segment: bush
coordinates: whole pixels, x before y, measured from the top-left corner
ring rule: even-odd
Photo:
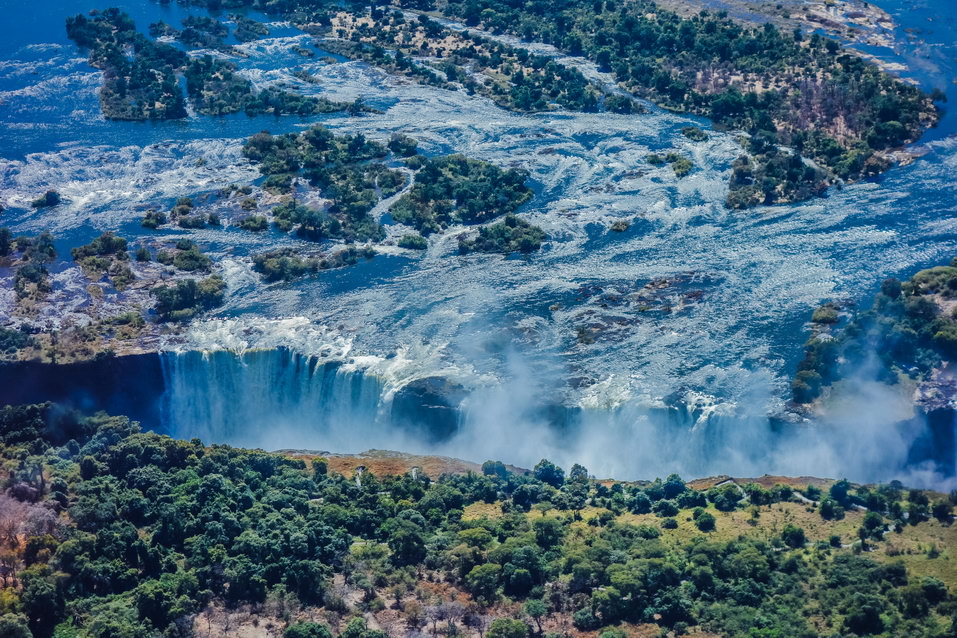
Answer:
[[[398,242],[398,246],[403,248],[417,250],[425,250],[428,246],[427,240],[419,234],[406,234],[401,237]]]
[[[167,218],[164,213],[151,210],[144,215],[141,224],[142,227],[155,230],[156,229],[167,222]]]
[[[698,127],[694,126],[688,126],[681,129],[682,134],[687,138],[693,141],[704,141],[708,139],[707,133]]]
[[[240,220],[239,225],[241,229],[253,232],[262,232],[268,229],[268,222],[265,216],[250,216]]]
[[[784,528],[781,535],[782,540],[790,547],[795,548],[799,548],[804,546],[806,542],[806,537],[803,529],[788,523]]]
[[[708,512],[704,512],[695,518],[695,524],[700,531],[707,532],[714,531],[716,526],[716,521],[714,516]]]
[[[45,194],[32,201],[31,206],[35,208],[53,207],[61,203],[62,199],[58,192],[54,190],[47,190]]]

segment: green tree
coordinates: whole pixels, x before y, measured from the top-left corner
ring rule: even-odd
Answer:
[[[537,518],[532,525],[535,534],[536,542],[543,548],[547,549],[555,546],[562,540],[564,532],[561,524],[557,518]]]
[[[26,617],[19,614],[5,614],[0,617],[0,636],[7,638],[33,638],[33,634],[30,630],[28,626]]]
[[[804,546],[806,542],[805,534],[803,529],[792,524],[787,524],[784,528],[781,535],[783,541],[790,547],[795,548],[799,548]]]
[[[709,512],[704,512],[695,518],[695,524],[700,531],[709,532],[714,530],[716,526],[716,521],[714,516]]]
[[[548,615],[548,607],[541,599],[529,599],[525,605],[524,610],[527,615],[534,620],[538,629],[538,633],[542,633],[542,619]]]
[[[426,542],[422,528],[411,521],[402,520],[390,536],[388,542],[389,547],[392,552],[392,561],[398,565],[411,565],[419,563],[426,557]]]
[[[529,629],[527,624],[519,620],[508,618],[498,618],[493,620],[486,635],[489,638],[527,638]]]
[[[474,567],[470,570],[465,579],[466,585],[470,591],[477,599],[486,604],[491,604],[496,598],[502,570],[502,566],[494,563],[485,563]]]
[[[332,634],[328,626],[322,623],[310,622],[301,622],[290,625],[284,632],[284,638],[332,638]],[[355,638],[362,638],[362,636],[358,636]]]
[[[553,487],[558,488],[564,483],[564,470],[546,459],[542,459],[535,467],[533,473],[535,478]]]

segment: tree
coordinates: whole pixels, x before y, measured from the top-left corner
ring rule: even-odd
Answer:
[[[932,510],[933,516],[942,523],[947,523],[951,520],[952,514],[952,505],[947,501],[942,500],[934,503]]]
[[[863,523],[863,527],[869,535],[878,540],[880,540],[884,530],[884,525],[883,518],[878,512],[870,511],[864,516]]]
[[[0,617],[0,636],[7,638],[33,638],[33,635],[28,626],[26,618],[19,614],[5,614]]]
[[[507,478],[508,472],[504,464],[499,461],[493,461],[489,460],[482,464],[482,471],[485,476],[496,476],[503,479]]]
[[[474,567],[470,570],[465,579],[466,585],[476,599],[487,604],[493,603],[496,597],[502,569],[501,565],[494,563],[486,563]]]
[[[782,532],[782,540],[790,547],[795,548],[799,548],[804,546],[806,542],[805,534],[803,529],[792,524],[787,524]]]
[[[847,508],[850,487],[850,483],[845,479],[841,479],[832,485],[829,490],[829,496],[839,504]]]
[[[695,524],[700,531],[709,532],[714,530],[716,526],[716,521],[714,516],[708,512],[704,512],[695,518]]]
[[[332,638],[332,634],[329,628],[324,624],[313,622],[301,622],[288,626],[284,633],[284,638]]]
[[[542,548],[547,549],[557,545],[561,540],[564,534],[561,523],[555,518],[542,518],[534,520],[533,526],[536,541]]]
[[[339,638],[371,638],[370,634],[372,633],[368,628],[366,621],[363,617],[358,616],[352,618],[340,634]]]
[[[541,621],[548,613],[548,609],[545,603],[539,599],[531,599],[526,602],[524,609],[526,614],[535,621],[539,633],[543,632]]]
[[[491,624],[487,633],[487,638],[527,638],[528,634],[528,625],[519,620],[508,618],[496,618]]]
[[[49,567],[37,565],[21,572],[23,609],[29,621],[30,629],[36,634],[47,635],[52,627],[64,617],[65,603],[63,592],[54,580]]]
[[[388,542],[389,547],[392,552],[392,561],[397,565],[413,565],[422,561],[426,555],[426,548],[425,539],[421,527],[410,521],[402,520],[390,536]]]
[[[571,467],[569,474],[569,480],[576,482],[584,482],[588,480],[588,470],[582,465],[576,463]]]
[[[900,297],[902,290],[902,285],[900,281],[893,278],[889,278],[882,283],[881,292],[892,299],[896,299]]]
[[[557,489],[561,487],[564,482],[564,471],[559,467],[544,458],[534,468],[534,474],[535,478]]]
[[[844,508],[837,503],[833,498],[829,497],[821,498],[819,509],[820,515],[826,520],[839,520],[844,518]]]
[[[12,231],[7,227],[0,227],[0,257],[5,257],[9,255],[12,247],[13,235]]]
[[[671,474],[666,479],[663,485],[664,498],[669,499],[673,499],[682,493],[687,489],[686,485],[682,479],[676,474]]]
[[[845,618],[845,627],[856,634],[864,635],[881,633],[884,628],[884,623],[881,617],[882,606],[880,600],[875,596],[856,593],[851,602],[850,608]]]
[[[675,516],[680,512],[674,501],[668,500],[661,500],[654,504],[653,510],[659,517],[671,517]]]

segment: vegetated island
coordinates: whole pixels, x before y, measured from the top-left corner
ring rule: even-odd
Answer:
[[[913,387],[916,403],[927,410],[949,406],[957,396],[957,382],[952,371],[957,355],[957,258],[949,264],[920,271],[904,282],[892,278],[884,281],[870,308],[860,311],[845,309],[831,301],[816,309],[811,318],[812,334],[805,346],[805,353],[792,383],[794,401],[799,404],[810,404],[827,395],[834,384],[843,379],[856,377],[871,361],[876,362],[875,379],[893,385],[903,382]]]
[[[178,80],[179,73],[185,75],[188,95],[198,113],[206,115],[222,115],[239,112],[255,115],[265,113],[306,115],[345,111],[359,113],[366,109],[361,103],[340,103],[317,97],[299,95],[276,87],[256,90],[250,81],[238,74],[234,63],[210,56],[192,57],[174,46],[153,40],[138,32],[132,19],[119,9],[111,8],[88,17],[81,14],[67,19],[67,36],[79,46],[88,49],[90,65],[103,70],[104,81],[99,94],[102,112],[107,119],[124,120],[159,120],[187,118],[186,102]],[[194,18],[185,32],[196,34],[196,38],[212,29],[204,19]],[[189,43],[199,46],[205,41],[197,42],[194,37]],[[161,31],[156,24],[153,31]]]
[[[274,136],[264,131],[249,138],[242,149],[266,177],[259,186],[235,185],[194,197],[179,197],[168,210],[146,209],[140,224],[147,230],[240,230],[252,233],[283,233],[304,241],[295,247],[277,246],[244,257],[266,283],[287,282],[322,271],[352,266],[377,255],[377,247],[387,245],[418,251],[428,247],[428,236],[459,224],[479,230],[459,231],[459,253],[528,253],[540,248],[546,233],[514,213],[532,197],[525,172],[455,155],[430,158],[418,154],[416,140],[400,134],[380,143],[361,134],[336,135],[319,124],[301,133]],[[0,264],[8,267],[10,286],[17,293],[3,320],[0,360],[33,360],[62,363],[155,350],[164,341],[181,333],[185,323],[223,304],[227,287],[200,246],[188,237],[168,238],[163,234],[140,236],[134,244],[110,231],[71,251],[73,265],[58,258],[51,234],[15,237],[9,229],[0,227]],[[83,286],[55,285],[49,270],[63,271],[76,264],[84,282]],[[388,236],[379,216],[390,210],[401,231]],[[41,196],[44,202],[59,196]]]
[[[451,0],[441,6],[442,12],[488,30],[550,43],[574,54],[583,54],[613,73],[623,87],[668,109],[708,116],[719,126],[746,131],[745,147],[748,152],[735,163],[727,204],[733,208],[800,201],[821,193],[834,180],[855,181],[883,171],[892,165],[893,151],[916,139],[940,117],[933,103],[941,94],[928,95],[842,47],[837,41],[796,29],[786,33],[770,22],[760,27],[735,21],[722,12],[683,17],[646,0],[625,3],[614,0],[562,0],[555,3],[516,5],[498,0]]]
[[[688,484],[675,474],[649,483],[596,480],[579,464],[566,471],[544,459],[528,472],[490,461],[473,471],[431,475],[417,467],[404,469],[394,455],[363,455],[360,466],[315,454],[271,453],[174,439],[142,430],[126,418],[101,414],[87,418],[50,404],[0,408],[0,459],[5,469],[0,500],[0,541],[4,542],[0,633],[17,638],[132,636],[257,635],[301,637],[380,638],[406,632],[504,638],[539,636],[717,635],[726,636],[944,636],[954,633],[957,608],[953,509],[956,496],[908,489],[896,482],[873,486],[809,479],[701,480]]]
[[[533,196],[526,184],[527,173],[514,169],[503,170],[491,163],[456,155],[428,158],[418,154],[415,140],[398,134],[385,143],[368,140],[362,134],[337,136],[320,124],[302,133],[274,136],[264,132],[251,137],[244,146],[244,154],[257,164],[266,178],[262,186],[283,194],[283,202],[260,221],[250,222],[253,230],[261,230],[271,217],[275,228],[314,241],[333,239],[350,243],[381,241],[386,235],[381,223],[370,214],[379,203],[399,195],[387,208],[394,220],[418,232],[403,235],[397,242],[400,247],[418,250],[427,247],[427,237],[454,224],[473,225],[490,223],[506,215],[506,220],[480,230],[480,240],[461,239],[460,252],[530,252],[539,248],[545,236],[542,230],[512,214]],[[283,250],[257,257],[255,268],[269,280],[288,280],[344,261],[351,262],[369,254],[352,251],[333,258],[308,259]],[[389,161],[397,168],[389,168],[385,162]]]
[[[450,89],[463,89],[470,93],[487,97],[503,108],[520,112],[537,112],[560,108],[573,111],[594,112],[601,110],[620,113],[636,113],[644,110],[636,100],[607,90],[586,78],[581,71],[550,58],[499,42],[480,34],[453,30],[424,15],[407,17],[402,11],[374,11],[368,13],[339,11],[330,17],[328,28],[310,28],[311,32],[324,37],[321,46],[351,58],[361,59],[385,70],[423,83]]]

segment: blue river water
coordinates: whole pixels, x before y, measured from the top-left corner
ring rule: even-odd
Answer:
[[[395,132],[413,135],[427,154],[456,152],[528,170],[536,196],[521,212],[550,234],[544,250],[530,257],[457,256],[456,230],[434,239],[422,256],[387,246],[373,261],[288,284],[264,285],[249,267],[251,251],[305,244],[276,232],[254,237],[235,228],[163,231],[162,237],[192,236],[210,253],[229,286],[227,303],[163,354],[167,378],[167,430],[179,435],[268,448],[289,447],[437,449],[474,459],[489,455],[526,465],[545,455],[620,476],[643,476],[673,467],[694,475],[723,471],[834,472],[856,433],[867,431],[871,443],[853,471],[863,478],[887,478],[902,470],[906,449],[922,432],[887,429],[907,414],[897,398],[864,383],[801,450],[784,454],[768,432],[768,416],[781,414],[812,308],[829,299],[864,305],[886,276],[902,276],[957,256],[957,120],[946,103],[944,120],[915,146],[919,158],[873,181],[831,190],[827,198],[790,206],[731,212],[722,206],[731,162],[740,150],[732,135],[711,130],[707,122],[659,111],[630,116],[553,112],[531,116],[508,113],[479,97],[410,84],[358,63],[299,56],[296,47],[313,47],[313,38],[266,15],[248,14],[270,25],[269,37],[236,47],[243,54],[230,57],[257,86],[281,82],[301,91],[340,100],[361,98],[381,112],[360,117],[193,116],[178,122],[110,122],[102,118],[96,97],[101,75],[65,36],[65,17],[99,7],[90,0],[59,0],[39,11],[25,3],[0,0],[7,26],[0,48],[0,219],[18,232],[54,231],[62,254],[106,229],[135,240],[149,233],[138,225],[144,209],[260,178],[239,151],[243,139],[260,130],[295,131],[316,122],[382,139]],[[902,74],[928,90],[938,88],[957,104],[957,13],[949,0],[878,1],[896,20],[894,48],[865,48],[866,53],[908,66]],[[441,377],[471,393],[461,406],[462,434],[438,449],[396,433],[387,410],[396,392],[412,382]],[[195,10],[171,3],[109,2],[131,13],[141,31],[160,18],[173,25]],[[336,364],[339,386],[325,379],[311,390],[312,369],[288,365],[287,354],[248,356],[253,350],[276,348]],[[679,182],[668,169],[648,169],[645,154],[675,147],[692,156],[697,169]],[[542,405],[575,406],[588,437],[558,434],[542,415]],[[49,187],[62,192],[67,203],[50,210],[33,211],[28,203]],[[710,139],[692,143],[679,132],[691,122],[710,130]],[[64,261],[55,285],[68,287],[74,266]],[[307,86],[291,74],[301,68],[320,81]],[[624,234],[606,231],[618,219],[633,223]],[[271,396],[263,387],[285,388],[286,397]],[[199,356],[188,351],[228,351],[227,355]],[[275,380],[292,369],[303,378]]]

